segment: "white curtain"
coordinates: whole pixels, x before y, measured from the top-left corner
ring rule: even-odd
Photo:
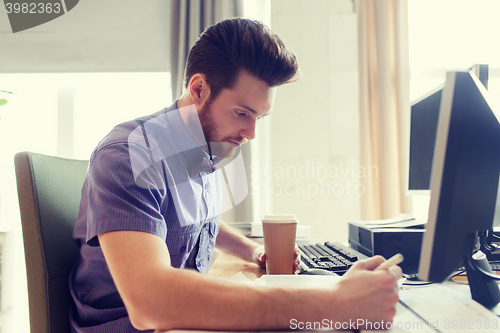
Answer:
[[[182,93],[182,83],[186,58],[189,51],[205,28],[224,19],[243,16],[243,0],[171,0],[171,18],[172,22],[171,37],[171,46],[172,50],[171,59],[171,78],[172,96],[175,100],[180,97]]]
[[[361,198],[362,218],[368,220],[387,218],[403,213],[410,213],[412,209],[410,198],[406,196],[409,116],[409,66],[408,43],[408,17],[407,0],[357,0],[356,5],[358,16],[360,107],[361,165],[378,171],[376,176],[361,179],[366,190],[365,195]]]

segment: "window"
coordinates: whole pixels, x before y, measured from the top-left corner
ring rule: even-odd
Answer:
[[[12,256],[4,268],[10,273],[2,283],[2,290],[9,294],[3,297],[2,312],[7,311],[0,319],[3,323],[1,330],[7,332],[29,332],[27,299],[23,248],[13,158],[16,153],[22,151],[31,151],[70,158],[89,159],[91,152],[97,144],[116,124],[139,116],[153,113],[171,104],[170,73],[62,73],[60,74],[0,74],[0,90],[12,92],[16,95],[3,94],[1,98],[7,98],[7,104],[0,107],[0,137],[1,141],[0,168],[0,232],[9,230],[13,241],[11,248],[4,250],[10,252]]]
[[[498,15],[500,4],[497,0],[478,0],[473,2],[466,0],[409,0],[409,44],[411,77],[410,84],[410,99],[414,100],[438,85],[444,82],[447,71],[463,70],[475,64],[489,64],[489,93],[490,101],[494,106],[500,106],[500,46],[497,42],[496,34],[500,29],[500,21]],[[429,201],[429,196],[414,196],[414,215],[426,221]]]
[[[500,46],[496,41],[496,32],[500,30],[500,21],[497,14],[500,9],[500,2],[493,0],[479,0],[472,3],[467,0],[409,0],[409,37],[411,80],[411,100],[415,99],[434,87],[443,82],[447,71],[460,70],[466,69],[474,64],[488,64],[490,68],[490,81],[489,88],[491,97],[499,95],[500,89]]]

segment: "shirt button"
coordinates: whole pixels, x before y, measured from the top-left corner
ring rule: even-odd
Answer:
[[[180,249],[180,252],[183,253],[186,251],[186,247],[184,246],[183,245]]]

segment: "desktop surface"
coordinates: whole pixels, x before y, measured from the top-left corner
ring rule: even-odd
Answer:
[[[450,281],[443,284],[407,288],[403,288],[400,293],[400,298],[402,302],[397,305],[397,312],[394,322],[393,329],[384,332],[436,332],[435,328],[444,333],[455,333],[461,330],[452,329],[457,325],[461,325],[465,319],[467,324],[474,324],[477,329],[471,331],[478,332],[497,332],[500,325],[500,319],[477,303],[471,300],[469,290],[463,282],[454,282]],[[212,268],[208,274],[225,278],[231,278],[240,273],[250,280],[257,280],[267,273],[264,269],[256,265],[222,252],[218,256]],[[208,331],[194,330],[173,330],[168,333],[195,333]],[[405,325],[418,325],[410,330]],[[166,333],[167,331],[158,330],[154,333]],[[416,317],[419,312],[423,320]],[[330,331],[322,329],[321,333]],[[352,332],[347,329],[341,332]],[[482,325],[481,329],[476,325]],[[493,325],[497,325],[495,330]]]
[[[221,251],[217,257],[214,264],[210,270],[208,274],[221,277],[229,278],[241,272],[245,277],[252,281],[266,274],[266,270],[260,267],[253,263],[250,263],[231,255]]]

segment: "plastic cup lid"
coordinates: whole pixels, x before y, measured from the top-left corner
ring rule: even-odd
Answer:
[[[296,217],[295,214],[269,214],[264,216],[262,220],[263,222],[274,223],[283,223],[298,222]]]

